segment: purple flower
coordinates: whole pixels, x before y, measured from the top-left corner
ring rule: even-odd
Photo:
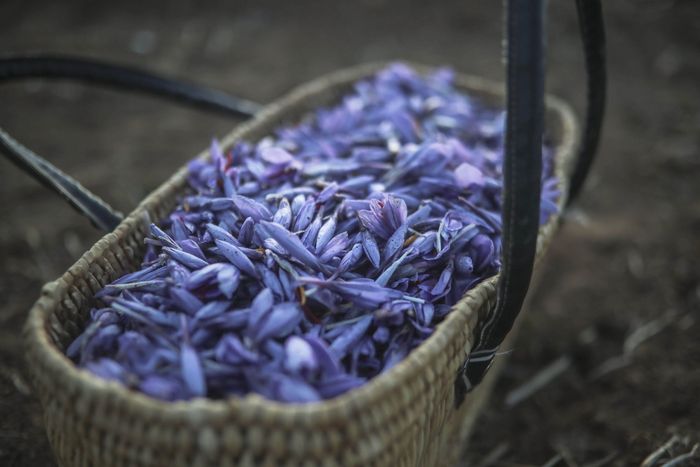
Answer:
[[[162,400],[236,397],[252,393],[283,402],[306,403],[339,396],[396,365],[431,334],[465,292],[498,271],[500,265],[505,113],[463,94],[454,86],[452,73],[443,69],[425,78],[400,63],[359,82],[331,107],[316,110],[295,126],[281,127],[255,144],[239,142],[226,149],[213,140],[209,159],[189,163],[188,191],[164,220],[148,229],[142,267],[115,280],[96,294],[102,308],[91,309],[87,325],[65,351],[70,360],[91,373]],[[561,191],[553,174],[553,149],[544,146],[540,222],[547,222],[557,210]]]
[[[406,203],[401,199],[385,195],[382,200],[374,199],[370,201],[370,209],[358,211],[358,215],[363,226],[374,235],[383,239],[387,239],[400,227],[405,224],[407,213]]]

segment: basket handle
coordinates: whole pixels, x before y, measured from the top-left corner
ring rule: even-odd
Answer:
[[[477,334],[475,343],[467,360],[458,373],[455,390],[455,404],[460,405],[464,395],[480,382],[492,363],[499,347],[511,329],[519,313],[528,290],[534,265],[539,227],[539,215],[541,184],[541,160],[544,111],[544,60],[545,0],[507,0],[506,43],[507,51],[507,104],[504,167],[504,187],[502,209],[503,230],[501,259],[502,263],[495,308]],[[568,197],[568,203],[578,194],[592,163],[598,143],[604,113],[606,76],[604,47],[605,42],[601,0],[576,0],[587,74],[587,111],[585,127]]]
[[[32,78],[70,79],[155,95],[204,110],[216,112],[237,117],[251,117],[261,108],[259,104],[230,95],[222,91],[164,77],[134,68],[111,64],[106,62],[64,56],[46,55],[24,55],[0,58],[0,83],[9,81]],[[100,198],[62,171],[15,140],[0,127],[0,151],[4,152],[12,162],[61,196],[77,210],[88,218],[94,226],[106,231],[112,231],[121,221],[123,216]]]

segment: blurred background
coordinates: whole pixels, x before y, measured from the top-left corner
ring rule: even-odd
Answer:
[[[567,465],[571,466],[636,465],[676,434],[665,460],[689,451],[700,438],[700,215],[700,3],[694,0],[618,0],[605,3],[609,53],[609,106],[599,158],[583,195],[554,244],[512,354],[463,458],[463,465]],[[274,1],[168,2],[49,2],[4,0],[0,5],[0,52],[60,52],[115,61],[214,86],[259,102],[269,102],[295,86],[324,73],[366,61],[407,59],[501,80],[501,2],[364,0],[351,2]],[[214,137],[224,135],[239,122],[177,107],[164,101],[71,83],[34,81],[0,86],[0,125],[20,141],[59,166],[125,213]],[[53,466],[38,406],[24,372],[21,328],[42,284],[56,278],[101,236],[83,217],[4,159],[0,160],[0,466]],[[584,80],[574,1],[557,0],[549,3],[549,69],[547,89],[583,110]],[[544,383],[533,392],[532,381]]]

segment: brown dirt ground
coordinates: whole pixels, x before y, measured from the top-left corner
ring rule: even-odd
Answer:
[[[688,440],[673,450],[676,456],[700,440],[700,315],[700,199],[697,192],[700,179],[700,4],[693,0],[619,0],[606,3],[610,70],[609,111],[600,157],[583,197],[555,243],[516,346],[464,457],[464,465],[482,465],[490,454],[494,465],[541,465],[553,458],[560,465],[587,465],[608,457],[603,465],[635,465],[675,433]],[[298,84],[331,70],[369,60],[401,58],[432,64],[449,64],[460,70],[500,79],[500,2],[468,1],[435,2],[368,0],[353,2],[220,2],[203,7],[183,0],[156,7],[150,2],[44,2],[7,0],[0,4],[1,50],[76,53],[135,64],[224,88],[264,103]],[[0,122],[10,133],[53,161],[125,212],[216,135],[222,135],[236,123],[177,108],[159,101],[70,84],[33,82],[3,86],[0,90]],[[0,356],[0,466],[53,466],[38,405],[25,378],[20,332],[28,310],[44,282],[54,279],[101,235],[48,192],[4,160],[0,161]],[[580,106],[583,94],[581,60],[572,2],[550,2],[549,90]],[[530,398],[509,409],[505,396],[563,355],[571,364],[560,376]],[[626,338],[648,334],[630,354],[628,364],[595,378],[603,362],[622,353]]]

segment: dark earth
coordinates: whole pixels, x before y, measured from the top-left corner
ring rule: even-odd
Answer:
[[[539,466],[544,464],[577,466],[636,465],[676,434],[676,440],[655,466],[689,451],[700,441],[700,158],[700,6],[695,0],[618,0],[606,2],[610,75],[608,114],[599,157],[587,187],[552,248],[508,364],[463,456],[463,465]],[[390,1],[318,2],[302,1],[174,2],[158,6],[151,2],[41,2],[5,0],[0,5],[0,52],[41,51],[73,53],[131,64],[212,85],[260,102],[268,102],[306,80],[360,62],[401,58],[438,65],[502,80],[500,2],[472,1]],[[178,108],[163,101],[68,83],[32,81],[0,88],[0,126],[68,172],[125,213],[183,163],[209,144],[210,137],[223,135],[239,122]],[[42,284],[57,277],[102,235],[57,198],[4,159],[0,162],[0,466],[54,466],[42,425],[40,408],[27,381],[20,330]],[[580,113],[584,94],[582,63],[573,1],[550,1],[548,90],[572,102]],[[549,367],[557,371],[538,391],[514,405],[512,392]],[[700,456],[680,465],[700,465]]]

